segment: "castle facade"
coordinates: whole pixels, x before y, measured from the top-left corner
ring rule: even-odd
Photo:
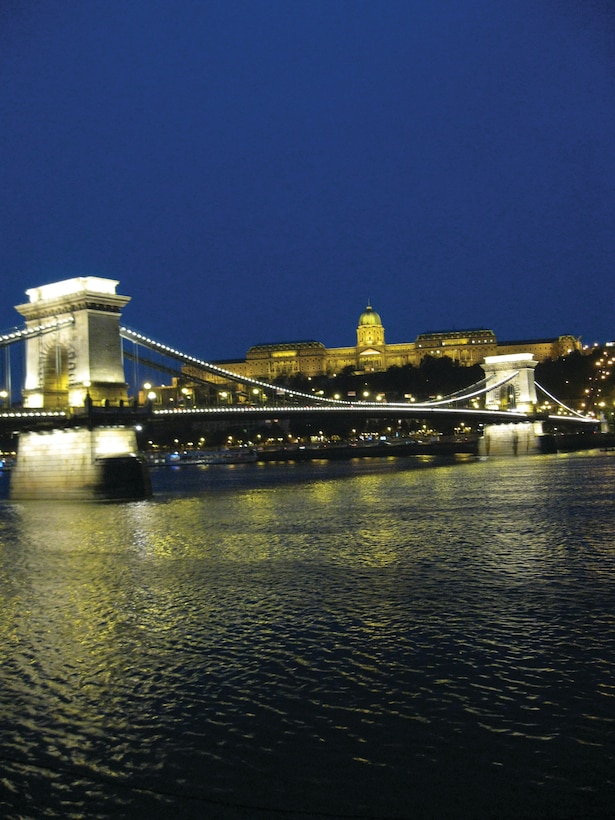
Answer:
[[[392,366],[419,365],[425,356],[448,357],[464,366],[480,364],[486,356],[520,353],[532,353],[537,361],[556,358],[574,350],[581,350],[581,340],[571,335],[563,335],[556,338],[520,341],[499,342],[491,329],[477,329],[420,333],[413,342],[389,344],[385,340],[385,330],[380,316],[369,304],[360,315],[356,331],[356,344],[348,347],[328,348],[320,342],[312,340],[254,345],[248,350],[245,360],[216,362],[226,369],[242,376],[270,381],[282,376],[301,375],[308,377],[323,375],[333,376],[349,368],[355,372],[370,372],[383,371]]]

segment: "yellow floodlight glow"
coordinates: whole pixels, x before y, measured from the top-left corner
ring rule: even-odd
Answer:
[[[69,295],[86,292],[107,295],[115,295],[119,281],[90,276],[85,276],[65,280],[51,284],[29,289],[25,291],[31,303],[54,300]]]

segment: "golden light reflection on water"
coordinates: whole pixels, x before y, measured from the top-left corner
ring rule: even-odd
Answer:
[[[6,504],[0,510],[0,694],[6,754],[66,767],[79,762],[112,778],[161,776],[161,789],[187,788],[199,794],[205,781],[249,801],[259,792],[273,807],[280,781],[297,809],[297,794],[330,813],[369,806],[367,786],[355,805],[357,789],[368,771],[379,808],[400,815],[411,772],[463,771],[462,759],[493,787],[490,772],[495,760],[520,783],[550,787],[540,762],[560,791],[583,773],[581,788],[615,762],[605,739],[613,696],[612,593],[615,554],[610,534],[613,506],[613,471],[606,456],[590,487],[579,481],[579,470],[592,477],[589,461],[553,458],[354,473],[352,467],[331,478],[327,470],[264,471],[259,476],[289,478],[275,483],[234,483],[202,484],[185,493],[163,491],[151,501],[119,505]],[[569,744],[581,744],[595,756],[570,762]]]

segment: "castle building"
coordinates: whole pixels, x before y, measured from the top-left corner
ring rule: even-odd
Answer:
[[[558,357],[574,350],[581,350],[581,340],[568,334],[556,338],[525,341],[498,342],[492,330],[480,329],[428,332],[419,334],[413,342],[389,344],[385,340],[385,330],[380,316],[369,303],[359,318],[356,333],[356,344],[348,347],[328,348],[320,342],[312,340],[254,345],[248,350],[245,360],[216,363],[241,376],[272,381],[277,378],[301,374],[306,377],[321,375],[333,376],[348,368],[356,372],[381,372],[392,366],[419,365],[424,357],[448,357],[463,366],[479,365],[486,356],[520,353],[532,353],[538,362]]]

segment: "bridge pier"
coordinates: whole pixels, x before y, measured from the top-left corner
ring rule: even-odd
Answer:
[[[79,428],[20,433],[16,463],[11,473],[10,496],[11,500],[135,500],[151,496],[151,484],[147,467],[137,454],[136,432],[132,429],[99,427],[93,429]]]
[[[543,436],[542,422],[538,421],[522,422],[485,425],[483,436],[479,441],[479,455],[492,457],[533,455],[543,452],[541,440]]]

